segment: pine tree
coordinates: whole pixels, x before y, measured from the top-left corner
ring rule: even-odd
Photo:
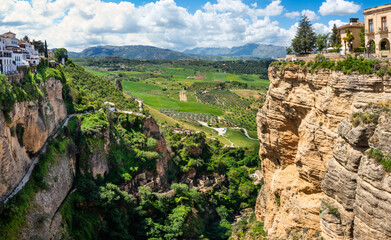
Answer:
[[[45,41],[45,53],[44,53],[46,58],[48,58],[48,48],[46,40]]]
[[[301,20],[295,37],[292,41],[292,45],[293,49],[296,53],[308,53],[312,51],[315,47],[317,38],[312,26],[308,17],[304,15]]]
[[[330,44],[332,47],[336,47],[334,46],[341,43],[341,40],[338,35],[338,30],[336,26],[336,24],[333,25],[335,26],[333,26],[330,38]]]

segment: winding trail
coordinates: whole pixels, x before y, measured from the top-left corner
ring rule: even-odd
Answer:
[[[102,110],[100,109],[98,110],[93,110],[81,113],[72,114],[68,115],[60,126],[56,130],[54,134],[47,139],[41,149],[37,152],[33,158],[28,170],[15,188],[7,195],[0,200],[0,206],[6,203],[22,189],[26,184],[29,180],[33,170],[36,164],[38,163],[39,159],[39,155],[46,152],[47,150],[48,142],[52,139],[56,138],[57,137],[60,130],[65,127],[68,126],[69,121],[71,118],[76,116],[89,114],[95,112]],[[130,114],[138,116],[145,116],[144,114],[136,112],[119,110],[111,110],[109,107],[109,110],[127,114]],[[141,113],[143,110],[143,101],[139,99],[134,99],[139,102],[138,103],[139,109]]]
[[[218,132],[218,135],[222,137],[227,141],[230,143],[231,143],[231,146],[229,147],[235,147],[236,145],[231,141],[224,136],[224,135],[227,131],[227,128],[218,128],[207,126],[209,125],[205,122],[199,121],[197,122],[204,126],[208,128],[212,129]]]
[[[218,135],[223,137],[226,140],[231,143],[231,147],[233,147],[236,145],[233,142],[226,138],[224,134],[227,132],[227,129],[239,129],[243,131],[245,136],[249,139],[254,141],[258,141],[260,140],[250,137],[246,129],[239,127],[220,128],[211,127],[205,122],[199,121],[197,122],[204,126],[208,128],[212,129],[218,132]]]
[[[83,115],[91,113],[96,111],[89,111],[87,112],[68,115],[66,119],[63,122],[60,127],[58,127],[54,134],[47,139],[41,149],[37,152],[33,158],[28,170],[15,188],[6,196],[0,201],[0,206],[5,203],[19,192],[25,185],[28,182],[34,168],[37,163],[38,163],[39,159],[39,155],[46,152],[47,150],[48,142],[52,139],[56,138],[59,132],[63,127],[68,126],[69,120],[71,118],[79,115]]]
[[[231,129],[239,129],[243,130],[244,133],[247,138],[251,140],[258,141],[260,140],[255,138],[250,137],[246,129],[239,127],[231,127]]]

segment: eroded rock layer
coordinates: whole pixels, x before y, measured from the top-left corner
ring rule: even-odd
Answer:
[[[260,154],[265,187],[257,207],[262,206],[266,211],[257,210],[257,218],[265,222],[265,229],[270,237],[288,237],[289,233],[302,229],[306,232],[312,233],[314,237],[319,235],[321,228],[320,209],[321,201],[325,196],[321,187],[328,163],[333,164],[333,145],[339,140],[338,127],[340,123],[354,112],[358,112],[370,102],[375,102],[391,100],[391,81],[389,77],[379,77],[375,75],[346,75],[342,73],[329,70],[320,70],[315,73],[311,73],[298,66],[289,66],[282,69],[271,66],[269,70],[270,86],[265,104],[258,114],[258,135],[261,143]],[[344,188],[337,190],[344,193],[342,204],[351,205],[355,202],[348,194],[354,190],[354,175],[342,170],[338,173],[344,176],[344,180],[339,184]],[[351,156],[348,169],[357,169],[359,165],[355,159],[361,152],[353,148],[346,150]],[[350,223],[347,219],[345,223],[347,229]]]
[[[36,103],[32,102],[25,102],[17,103],[10,115],[12,122],[7,124],[4,116],[0,111],[0,199],[7,195],[19,182],[25,173],[32,160],[30,156],[35,154],[41,149],[48,137],[52,135],[57,128],[67,116],[66,108],[62,96],[62,86],[61,81],[51,78],[45,82],[47,94],[44,100]]]
[[[377,108],[388,109],[388,112],[384,111],[377,113],[372,110],[357,114],[355,118],[345,119],[339,126],[338,131],[339,137],[335,144],[332,158],[329,162],[325,176],[322,182],[322,189],[326,196],[322,199],[321,212],[321,224],[322,234],[325,239],[391,239],[391,173],[386,171],[380,161],[391,160],[390,156],[391,128],[391,117],[389,108],[378,106]],[[358,122],[360,118],[365,119],[365,123]]]

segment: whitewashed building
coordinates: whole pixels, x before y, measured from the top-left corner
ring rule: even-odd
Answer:
[[[14,68],[12,61],[12,51],[6,50],[5,40],[6,39],[0,36],[0,74],[7,74],[12,72]]]
[[[40,64],[40,58],[39,53],[35,50],[34,45],[26,41],[21,41],[16,38],[16,33],[8,32],[0,35],[0,74],[11,74],[17,72],[17,67],[36,65]]]

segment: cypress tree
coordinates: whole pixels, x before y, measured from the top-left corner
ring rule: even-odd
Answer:
[[[333,48],[336,44],[340,44],[341,42],[341,40],[338,35],[338,30],[336,26],[336,24],[334,24],[332,30],[330,38],[330,44]]]
[[[44,54],[47,59],[48,57],[48,48],[46,40],[45,41],[45,50]]]
[[[317,38],[313,28],[308,17],[304,15],[301,20],[295,37],[292,41],[292,45],[293,49],[296,53],[308,53],[312,51],[315,47]]]

